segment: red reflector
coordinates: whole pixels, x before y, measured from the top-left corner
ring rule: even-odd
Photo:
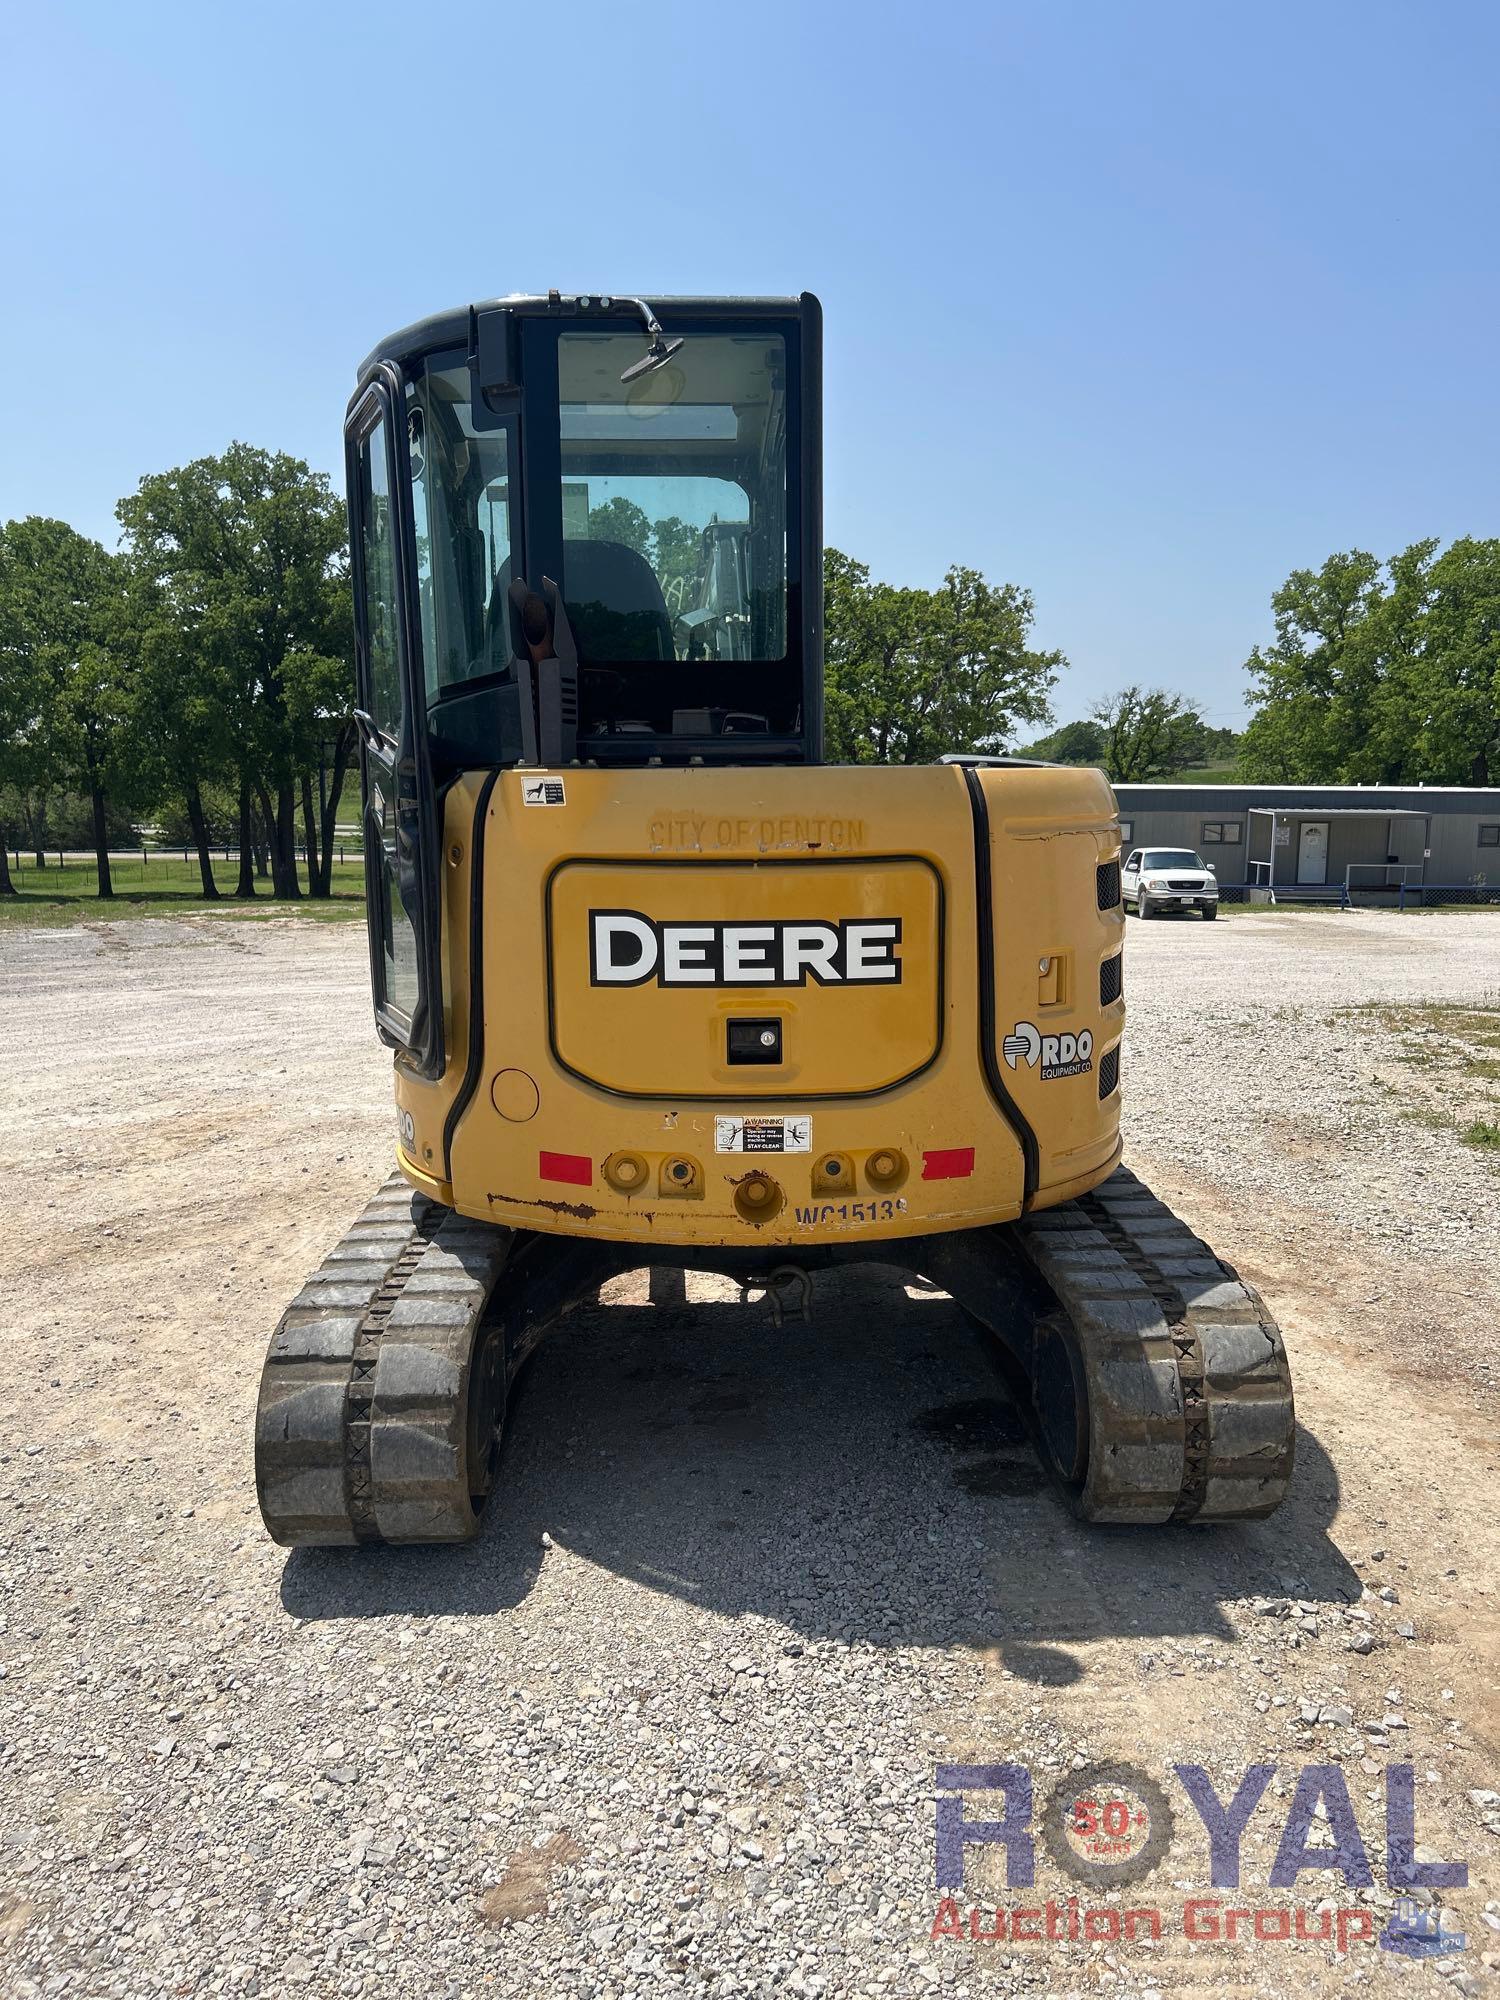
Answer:
[[[975,1148],[968,1147],[923,1152],[923,1181],[970,1177],[974,1171]]]
[[[539,1178],[543,1180],[587,1187],[592,1185],[593,1171],[591,1159],[587,1156],[541,1150],[539,1154]]]

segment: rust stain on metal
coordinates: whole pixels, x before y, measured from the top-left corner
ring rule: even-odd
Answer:
[[[505,1193],[488,1192],[486,1199],[491,1204],[501,1203],[507,1205],[536,1207],[581,1220],[593,1220],[599,1213],[597,1206],[585,1203],[575,1203],[545,1198],[524,1198]]]

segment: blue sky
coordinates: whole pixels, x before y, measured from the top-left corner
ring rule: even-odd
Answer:
[[[933,583],[956,560],[1035,591],[1038,637],[1071,657],[1056,703],[1062,718],[1129,679],[1184,690],[1225,722],[1240,716],[1243,656],[1269,629],[1269,593],[1291,568],[1354,545],[1389,554],[1418,536],[1500,533],[1499,10],[1492,4],[1139,4],[711,5],[702,0],[447,9],[313,1],[240,7],[52,3],[12,14],[0,77],[0,268],[7,276],[0,342],[12,399],[0,467],[0,516],[47,512],[112,542],[114,501],[144,474],[243,439],[291,450],[337,475],[342,414],[356,362],[379,335],[430,311],[509,290],[819,292],[826,308],[827,536],[891,581]]]

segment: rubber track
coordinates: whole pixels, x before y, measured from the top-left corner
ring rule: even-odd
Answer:
[[[418,1543],[469,1539],[478,1525],[470,1490],[467,1441],[468,1383],[477,1329],[510,1247],[511,1231],[456,1216],[414,1193],[399,1176],[391,1177],[285,1311],[268,1348],[257,1410],[255,1473],[262,1514],[272,1538],[284,1545],[350,1546],[364,1542]]]
[[[1280,1331],[1261,1299],[1128,1170],[1121,1168],[1090,1196],[1029,1217],[1015,1227],[1022,1247],[1066,1313],[1088,1386],[1088,1464],[1074,1505],[1082,1518],[1101,1522],[1231,1521],[1264,1517],[1281,1504],[1292,1474],[1295,1424],[1291,1381]]]

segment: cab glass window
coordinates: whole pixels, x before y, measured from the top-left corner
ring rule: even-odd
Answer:
[[[403,701],[396,579],[396,522],[392,504],[386,424],[382,417],[360,439],[356,464],[362,591],[370,712],[380,740],[367,743],[363,830],[366,858],[366,883],[377,1013],[385,1009],[401,1032],[409,1032],[419,1001],[419,956],[415,922],[402,895],[401,831],[397,812],[398,758],[402,736]]]
[[[395,572],[395,532],[392,514],[385,423],[379,420],[362,440],[359,457],[361,541],[370,686],[371,714],[381,732],[393,741],[398,737],[401,709],[400,667],[397,634],[399,613]]]
[[[510,422],[479,430],[472,420],[468,366],[458,361],[452,366],[429,366],[408,395],[408,452],[412,475],[417,579],[427,702],[478,677],[503,671],[509,663],[510,647],[504,602],[511,575],[513,475]]]
[[[564,333],[558,343],[564,591],[583,659],[601,662],[781,661],[787,652],[787,434],[785,342],[773,334],[689,334],[668,361],[626,382],[620,378],[643,358],[640,333]]]

